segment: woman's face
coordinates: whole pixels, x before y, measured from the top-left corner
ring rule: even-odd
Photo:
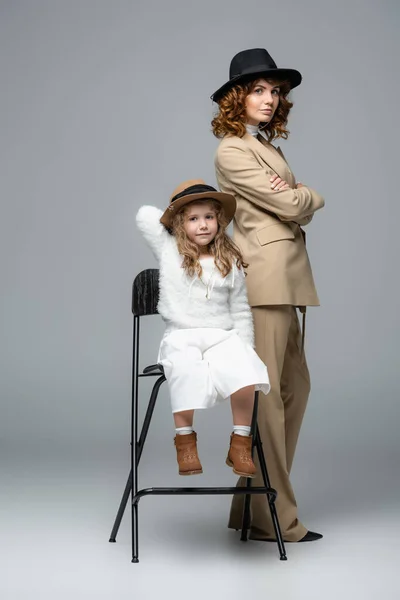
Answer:
[[[245,103],[247,122],[248,124],[257,126],[260,122],[267,123],[271,121],[279,104],[279,99],[280,89],[278,84],[270,83],[264,79],[260,79],[255,84],[251,93],[246,98]]]

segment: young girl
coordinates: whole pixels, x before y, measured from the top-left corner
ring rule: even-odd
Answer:
[[[233,430],[226,462],[235,473],[247,477],[253,477],[256,471],[251,455],[252,441],[250,431],[255,389],[267,394],[270,388],[267,368],[254,351],[254,337],[252,317],[247,299],[243,258],[225,231],[235,212],[236,202],[232,195],[220,193],[200,179],[183,182],[173,193],[168,207],[164,212],[152,206],[141,206],[135,221],[159,262],[160,276],[160,292],[158,311],[167,325],[159,350],[158,362],[163,366],[169,389],[176,430],[175,443],[180,475],[192,475],[202,473],[202,468],[197,452],[197,436],[193,428],[194,410],[208,408],[230,397],[233,417]]]

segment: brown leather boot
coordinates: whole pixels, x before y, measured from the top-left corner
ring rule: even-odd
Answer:
[[[197,452],[197,436],[196,431],[187,435],[175,435],[174,441],[177,452],[177,460],[179,467],[179,475],[185,476],[190,475],[201,474],[203,471]]]
[[[234,473],[241,476],[253,478],[256,472],[256,468],[252,459],[251,448],[252,450],[252,436],[243,436],[233,433],[232,432],[230,440],[230,446],[226,462],[228,466],[232,467]]]

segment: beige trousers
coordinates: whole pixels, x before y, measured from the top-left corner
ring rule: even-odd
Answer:
[[[289,478],[299,433],[310,390],[310,379],[304,352],[301,351],[302,342],[300,326],[296,308],[291,305],[255,307],[252,309],[255,329],[256,352],[267,366],[270,379],[271,390],[267,396],[259,393],[258,424],[271,485],[278,493],[276,505],[283,537],[287,541],[299,541],[307,532],[306,528],[298,521],[296,500]],[[251,529],[250,534],[252,538],[275,538],[266,496],[254,494],[251,498]],[[237,529],[241,529],[244,496],[237,495],[233,497],[228,527]],[[258,463],[258,471],[252,485],[264,486]],[[238,485],[245,485],[245,478],[239,478]]]

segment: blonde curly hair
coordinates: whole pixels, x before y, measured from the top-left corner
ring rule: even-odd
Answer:
[[[174,217],[170,231],[176,238],[179,254],[183,256],[183,262],[182,267],[191,278],[196,274],[201,278],[203,271],[199,261],[200,253],[200,247],[189,239],[184,228],[185,217],[189,206],[200,202],[204,202],[210,204],[215,212],[218,225],[218,230],[216,236],[208,246],[208,251],[214,258],[216,267],[224,278],[231,272],[234,261],[238,268],[247,268],[248,264],[244,262],[241,252],[225,231],[228,224],[222,204],[216,200],[212,199],[196,200],[185,205]]]
[[[228,90],[222,98],[218,101],[219,111],[211,122],[213,134],[218,138],[221,138],[228,134],[239,137],[243,137],[246,132],[246,97],[252,92],[262,78],[249,82],[237,84]],[[290,91],[290,83],[287,81],[265,80],[273,86],[279,86],[280,90],[278,106],[272,119],[263,129],[266,133],[269,142],[275,139],[280,138],[287,139],[290,131],[286,128],[289,112],[294,104],[286,98]]]

